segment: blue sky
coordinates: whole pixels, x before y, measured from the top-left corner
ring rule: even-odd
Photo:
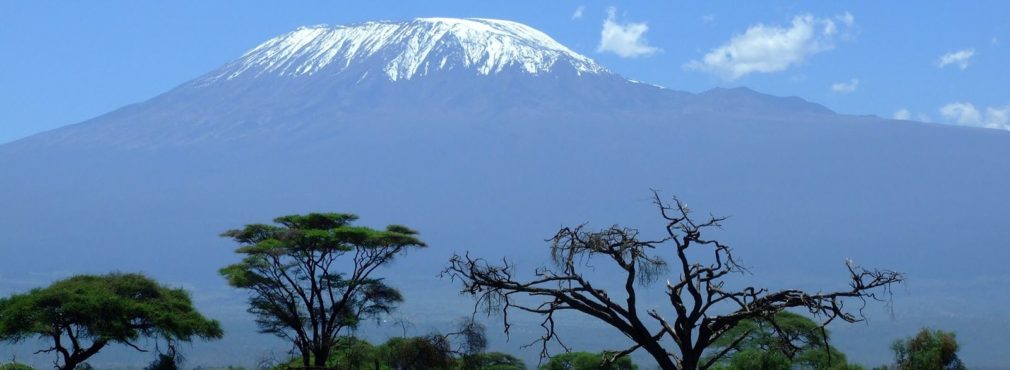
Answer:
[[[680,90],[698,92],[717,87],[745,86],[774,95],[799,96],[843,113],[877,115],[910,119],[1008,129],[1010,112],[1010,1],[809,2],[665,1],[623,3],[590,1],[519,2],[515,1],[334,2],[196,1],[152,2],[117,1],[87,2],[4,1],[0,7],[0,143],[90,118],[127,104],[143,101],[223,64],[269,38],[303,25],[356,23],[371,20],[398,20],[429,16],[501,18],[526,23],[626,77]]]

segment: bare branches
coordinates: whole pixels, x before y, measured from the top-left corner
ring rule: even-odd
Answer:
[[[125,344],[130,347],[139,352],[145,353],[149,351],[147,350],[142,348],[131,342],[127,341],[123,341],[123,344]]]
[[[729,330],[744,320],[770,317],[788,308],[805,308],[810,314],[822,318],[822,326],[836,319],[854,323],[863,319],[861,310],[868,300],[882,300],[889,297],[891,285],[903,281],[901,273],[885,270],[867,270],[847,261],[850,278],[849,290],[812,294],[797,290],[769,291],[762,288],[750,287],[734,290],[726,289],[725,280],[730,274],[748,272],[735,259],[731,247],[719,241],[703,236],[707,230],[721,228],[726,218],[711,216],[700,220],[693,218],[687,205],[675,197],[671,203],[664,202],[655,191],[653,201],[665,223],[663,236],[653,239],[642,239],[638,230],[615,225],[598,231],[587,231],[585,225],[561,229],[549,240],[551,265],[535,269],[532,279],[519,279],[509,261],[503,259],[499,265],[467,254],[453,256],[442,274],[462,284],[462,291],[475,297],[475,312],[501,313],[507,335],[511,329],[510,310],[543,315],[541,324],[544,334],[528,345],[541,344],[541,356],[548,356],[548,342],[567,348],[557,337],[555,313],[571,310],[594,317],[625,335],[634,345],[611,353],[610,361],[640,349],[648,352],[663,369],[692,369],[709,367],[730,351],[725,349],[701,361],[704,351]],[[594,286],[583,272],[591,259],[600,258],[619,267],[625,273],[621,278],[624,302],[617,301],[604,289]],[[650,284],[670,273],[676,276],[676,280],[667,280],[665,295],[673,314],[667,319],[658,308],[645,309],[647,322],[643,322],[639,305],[640,287]],[[858,311],[847,310],[845,302],[851,299],[861,303]],[[705,259],[697,259],[698,254],[710,256]],[[676,348],[666,349],[671,341]]]

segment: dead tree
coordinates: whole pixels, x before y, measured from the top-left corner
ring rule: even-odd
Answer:
[[[666,223],[663,237],[653,240],[641,240],[638,230],[616,226],[599,231],[586,231],[583,226],[562,229],[549,240],[553,265],[539,268],[531,280],[521,280],[507,259],[498,264],[465,255],[454,255],[442,275],[462,282],[462,291],[475,297],[477,309],[502,313],[506,335],[510,328],[510,312],[517,311],[543,315],[544,335],[531,343],[541,345],[541,357],[548,357],[548,343],[553,342],[568,350],[555,331],[555,314],[570,310],[591,316],[622,332],[634,344],[610,353],[610,361],[640,349],[650,354],[662,369],[692,370],[709,368],[749,333],[745,333],[724,350],[702,357],[706,349],[741,321],[751,319],[773,321],[774,314],[789,308],[805,309],[820,320],[822,327],[837,319],[852,323],[864,320],[861,310],[868,300],[882,300],[889,296],[891,286],[904,280],[902,273],[886,270],[866,270],[846,261],[851,280],[848,289],[827,293],[809,293],[799,290],[770,291],[754,287],[730,290],[725,284],[726,275],[747,271],[735,261],[731,249],[721,242],[705,238],[702,233],[706,229],[719,228],[724,218],[711,217],[701,223],[693,219],[687,206],[675,197],[672,204],[666,203],[654,192],[654,201]],[[601,258],[618,266],[622,271],[623,292],[615,296],[594,285],[582,270],[592,258]],[[642,307],[638,299],[644,287],[668,273],[677,280],[667,280],[663,308]],[[860,305],[855,311],[845,308],[846,300],[856,300]],[[701,262],[689,259],[689,249],[692,256],[709,255],[711,259]],[[663,258],[672,254],[671,264]]]

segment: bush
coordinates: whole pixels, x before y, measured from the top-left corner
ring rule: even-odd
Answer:
[[[893,342],[891,347],[895,355],[897,370],[962,370],[966,368],[957,355],[959,347],[954,333],[940,330],[932,330],[924,328],[916,336]]]
[[[0,365],[0,370],[36,370],[33,368],[25,364],[14,362],[9,362],[11,363],[7,363]]]
[[[461,370],[526,370],[525,363],[520,359],[508,354],[497,352],[490,352],[488,353],[481,353],[465,356],[462,360]]]
[[[454,368],[454,360],[445,343],[428,337],[414,337],[410,338],[392,338],[381,346],[379,350],[384,363],[392,369],[403,370],[450,370]]]
[[[606,366],[603,366],[605,353],[573,352],[569,352],[552,357],[548,363],[541,366],[539,370],[637,370],[637,366],[626,356],[620,358]]]

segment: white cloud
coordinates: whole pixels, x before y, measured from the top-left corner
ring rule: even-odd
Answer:
[[[600,43],[597,48],[597,52],[612,52],[621,57],[628,58],[650,55],[660,50],[655,47],[649,46],[644,34],[648,31],[648,25],[644,22],[637,23],[631,22],[622,25],[616,21],[616,8],[610,7],[607,11],[608,15],[603,24]]]
[[[716,18],[716,15],[714,14],[707,14],[701,17],[702,22],[706,24],[714,22]]]
[[[974,105],[970,103],[955,102],[944,106],[940,110],[941,116],[958,124],[963,125],[970,125],[977,126],[981,121],[981,115]]]
[[[911,116],[911,112],[907,109],[902,108],[897,111],[893,114],[892,118],[896,120],[910,120]]]
[[[999,108],[987,107],[986,114],[987,124],[991,126],[996,126],[992,128],[1010,129],[1010,105]]]
[[[846,94],[854,92],[858,87],[859,83],[858,79],[853,78],[848,82],[843,82],[835,83],[831,85],[831,90],[837,93]]]
[[[571,16],[571,19],[574,20],[581,19],[583,16],[585,10],[585,6],[581,5],[575,9],[575,10]]]
[[[945,54],[940,57],[937,62],[938,67],[942,68],[948,65],[954,64],[963,70],[967,68],[975,52],[975,49],[965,49]]]
[[[783,71],[792,66],[803,63],[809,56],[834,48],[834,40],[840,29],[833,18],[817,18],[809,14],[794,17],[789,27],[759,25],[749,27],[745,33],[733,36],[728,42],[712,50],[701,59],[692,61],[683,66],[687,69],[699,70],[715,74],[732,81],[751,73],[769,73]],[[849,13],[836,17],[846,29],[854,24],[854,17]]]
[[[1002,107],[987,107],[984,113],[978,110],[973,104],[964,102],[954,102],[946,105],[940,108],[940,113],[943,118],[950,122],[960,125],[1010,130],[1010,105]]]
[[[852,27],[855,23],[855,19],[853,15],[847,11],[846,12],[842,14],[835,17],[835,19],[839,20],[841,22],[847,27]]]
[[[913,112],[905,108],[901,108],[893,113],[892,118],[896,120],[913,120]],[[914,114],[914,120],[921,122],[933,122],[931,117],[927,114],[922,113]]]

